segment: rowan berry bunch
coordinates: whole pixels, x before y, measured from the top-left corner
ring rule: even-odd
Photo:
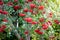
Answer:
[[[59,12],[58,9],[59,7],[55,7],[56,5],[56,3],[53,7],[54,2],[56,2],[56,0],[55,1],[53,0],[0,0],[0,32],[3,36],[2,35],[0,39],[3,40],[9,40],[7,39],[12,40],[41,40],[39,39],[44,40],[44,39],[49,40],[49,38],[52,39],[54,39],[56,35],[57,29],[58,28],[55,28],[60,26],[60,21],[58,15],[56,15],[56,8],[57,8],[57,12]],[[6,37],[4,38],[2,38],[4,35],[4,33]],[[50,4],[51,3],[53,4]]]

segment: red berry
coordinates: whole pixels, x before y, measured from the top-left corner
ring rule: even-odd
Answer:
[[[32,18],[28,17],[29,18],[24,18],[25,21],[29,23],[32,22]]]
[[[38,34],[43,34],[43,32],[42,32],[38,29],[37,29],[34,31]]]
[[[52,17],[53,15],[51,11],[49,14],[49,17]]]
[[[42,25],[42,29],[46,30],[48,27],[49,26],[45,23],[43,24]]]
[[[7,11],[3,11],[3,13],[1,14],[7,15],[9,13]]]
[[[15,5],[14,8],[14,10],[17,10],[21,7],[19,5]]]
[[[12,6],[14,4],[12,2],[8,2],[8,6]]]
[[[38,29],[36,29],[35,32],[37,33],[41,30]]]
[[[18,2],[18,0],[14,0],[14,2]]]
[[[50,12],[49,15],[52,15],[52,12]]]
[[[20,13],[19,12],[19,16],[23,17],[27,15],[26,14]]]
[[[0,1],[0,5],[3,5],[3,3],[4,2]]]
[[[58,20],[54,20],[55,23],[58,24],[59,24],[59,21]]]
[[[34,10],[30,9],[29,12],[33,13],[33,11]]]
[[[0,10],[0,14],[1,13],[4,11]]]
[[[30,4],[30,8],[35,8],[37,6],[34,4]]]
[[[28,12],[28,9],[26,8],[24,8],[24,12]]]
[[[39,20],[40,22],[44,22],[44,18],[40,18]]]
[[[23,33],[27,35],[27,34],[30,32],[26,31]]]
[[[7,22],[9,21],[5,18],[1,21],[6,22]]]
[[[38,22],[33,22],[35,21],[31,22],[31,24],[38,24]]]
[[[39,10],[43,10],[44,8],[44,6],[39,6],[38,8]]]

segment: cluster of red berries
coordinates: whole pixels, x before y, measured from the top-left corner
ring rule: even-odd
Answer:
[[[0,10],[0,14],[8,15],[7,14],[9,13],[6,11]]]
[[[4,31],[6,27],[6,25],[2,25],[0,28],[0,32],[4,32]]]
[[[40,35],[44,33],[42,32],[38,29],[36,29],[35,32]]]
[[[24,18],[25,21],[31,24],[38,24],[38,22],[34,21],[33,20],[31,17],[27,17],[29,18]]]
[[[60,21],[56,19],[56,20],[53,21],[57,24],[60,24]]]
[[[28,8],[24,8],[23,12],[24,11],[25,12],[29,12],[33,13],[34,12],[33,9],[38,7],[34,4],[30,4],[30,11]],[[26,17],[28,18],[24,18],[25,21],[31,24],[38,24],[38,22],[34,21],[33,20],[31,17]],[[42,24],[42,29],[47,30],[48,29],[48,25],[46,24]],[[19,13],[20,18],[21,17],[25,17],[27,15],[23,13]],[[34,31],[38,34],[43,34],[43,32],[41,32],[41,31],[37,29],[37,30]],[[39,11],[40,10],[44,10],[44,6],[40,5],[42,6],[38,6]],[[39,22],[44,22],[45,19],[42,17],[43,18],[39,18]],[[28,34],[28,31],[26,31],[25,34]],[[44,13],[45,13],[45,12],[44,11]],[[50,23],[50,22],[49,21],[49,23]]]
[[[0,5],[3,5],[5,3],[2,1],[0,1]]]
[[[29,8],[24,8],[23,12],[24,11],[25,12],[29,12],[33,13],[33,10],[32,9],[36,8],[36,5],[34,4],[30,4],[30,10],[27,9]],[[25,21],[32,24],[38,24],[38,22],[32,21],[34,20],[30,17],[26,18],[24,18]],[[19,13],[19,16],[22,17],[26,16],[27,15],[23,13]],[[43,10],[44,8],[44,6],[39,6],[38,8],[39,10]],[[42,22],[44,21],[44,18],[41,18],[39,19],[41,23]]]
[[[23,12],[26,12],[37,13],[33,11],[35,10],[32,9],[37,8],[39,10],[44,10],[44,6],[42,5],[41,5],[37,7],[36,4],[30,3],[32,4],[29,4],[30,9],[26,8],[23,9]],[[33,24],[38,24],[38,22],[34,21],[33,20],[31,17],[27,17],[23,19],[25,20],[25,21],[29,23],[35,25]],[[42,24],[42,29],[47,30],[48,29],[48,25],[52,25],[53,24],[49,21],[46,23]],[[17,10],[21,8],[22,7],[18,5],[14,5],[16,6],[13,6],[14,10]],[[6,11],[4,11],[0,9],[0,14],[2,14],[7,15],[9,13]],[[27,15],[23,13],[21,13],[17,14],[21,17],[25,17]],[[34,31],[39,34],[43,34],[43,32],[42,32],[38,29]],[[40,19],[39,17],[39,22],[44,22],[45,20],[42,16]],[[4,24],[0,29],[0,32],[4,30],[3,29],[7,28],[6,27]],[[8,6],[12,6],[13,4],[13,2],[8,2]],[[58,20],[54,20],[55,23],[58,24],[60,23]],[[2,1],[0,1],[0,5],[3,5],[5,3]],[[51,11],[49,14],[49,17],[53,17],[51,16],[53,15]],[[3,22],[7,22],[9,21],[5,18],[4,20],[3,18]],[[34,0],[25,0],[28,2],[32,2]],[[25,30],[25,34],[28,34],[30,32],[26,31]],[[18,0],[14,0],[14,2],[18,2]],[[42,13],[45,14],[45,11]]]

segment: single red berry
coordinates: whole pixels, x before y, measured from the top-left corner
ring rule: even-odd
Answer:
[[[27,35],[27,34],[30,32],[26,31],[23,33]]]
[[[7,15],[9,13],[7,11],[3,11],[3,13],[1,14]]]
[[[26,14],[20,13],[19,12],[19,16],[23,17],[27,15]]]
[[[48,29],[48,25],[45,23],[43,24],[42,25],[42,29],[47,30]]]
[[[5,18],[1,21],[6,22],[7,22],[9,21]]]
[[[30,9],[29,12],[33,13],[33,11],[34,10]]]
[[[8,2],[8,6],[12,6],[14,4],[12,2]]]
[[[32,18],[30,17],[26,18],[23,19],[27,22],[30,23],[32,22]]]
[[[44,22],[44,18],[40,18],[39,20],[40,22]]]
[[[50,12],[49,15],[52,15],[52,12]]]
[[[35,32],[37,33],[41,30],[38,29],[36,29]]]
[[[26,8],[25,7],[23,11],[25,12],[28,12],[28,9]]]
[[[0,1],[0,5],[3,5],[3,3],[4,2]]]
[[[19,5],[15,5],[14,8],[14,10],[17,10],[21,7]]]
[[[32,22],[32,18],[28,17],[30,18],[27,18],[27,22]]]
[[[43,34],[43,32],[42,32],[38,29],[36,29],[35,32],[40,35],[41,34]]]
[[[59,20],[55,20],[53,21],[57,24],[59,24]]]
[[[51,11],[48,16],[48,17],[52,18],[53,15]]]
[[[35,8],[37,6],[34,4],[30,4],[30,8]]]
[[[0,9],[0,13],[3,13],[2,9],[1,11]]]
[[[35,21],[31,22],[31,24],[38,24],[38,22],[33,22]]]
[[[39,10],[43,10],[44,8],[44,6],[39,6],[38,8]]]
[[[14,0],[14,2],[18,2],[18,0]]]

